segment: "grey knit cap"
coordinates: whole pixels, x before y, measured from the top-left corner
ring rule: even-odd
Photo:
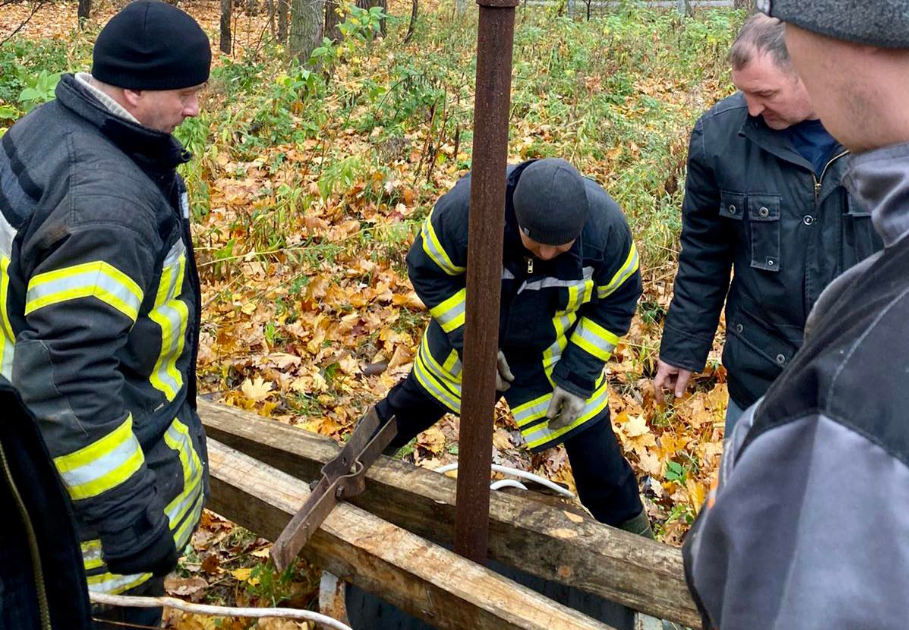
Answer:
[[[517,220],[522,232],[535,242],[546,245],[564,245],[578,238],[586,222],[589,208],[584,179],[570,163],[560,158],[548,158],[534,162],[525,168],[521,174],[513,195],[513,202]]]
[[[909,48],[909,0],[756,0],[757,9],[784,22],[791,23],[806,30],[840,40],[873,46],[889,48]]]

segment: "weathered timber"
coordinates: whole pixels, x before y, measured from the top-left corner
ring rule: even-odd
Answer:
[[[675,621],[690,627],[700,627],[700,620],[684,581],[681,554],[677,549],[619,531],[550,504],[499,492],[490,498],[489,558],[536,576],[574,587],[660,618]],[[452,544],[456,480],[382,456],[367,473],[367,490],[351,502],[386,520],[436,542]],[[322,466],[336,456],[341,449],[333,440],[226,406],[200,401],[199,411],[209,436],[302,480],[317,480]]]
[[[570,630],[611,630],[607,626],[569,608],[556,603],[491,571],[352,505],[341,503],[327,518],[301,555],[334,574],[442,630],[469,628],[479,630],[542,630],[556,628]],[[310,493],[306,483],[213,440],[209,440],[208,446],[212,492],[209,508],[258,534],[274,540]]]

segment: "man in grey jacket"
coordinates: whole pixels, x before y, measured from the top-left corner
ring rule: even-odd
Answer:
[[[838,275],[880,248],[880,240],[872,229],[869,211],[849,197],[841,183],[848,153],[824,128],[797,72],[793,68],[784,44],[784,24],[759,13],[748,20],[735,40],[729,56],[738,93],[722,101],[699,119],[691,135],[682,223],[681,250],[673,300],[665,320],[655,390],[659,399],[665,386],[681,397],[692,373],[703,369],[726,301],[726,342],[722,360],[728,371],[729,402],[726,425],[728,434],[742,410],[762,396],[801,346],[807,315],[823,289]]]
[[[191,158],[171,133],[184,119],[199,114],[198,92],[209,76],[211,53],[208,37],[190,16],[165,2],[141,0],[130,4],[106,24],[94,46],[92,74],[64,75],[56,90],[56,99],[20,119],[0,140],[0,375],[9,378],[33,413],[73,505],[89,590],[111,594],[161,595],[165,575],[173,570],[200,519],[207,489],[205,437],[196,409],[195,365],[199,335],[200,289],[193,256],[186,188],[175,168]],[[160,623],[161,609],[97,611],[94,616],[146,627]]]
[[[788,48],[826,127],[854,153],[845,182],[853,194],[871,209],[874,224],[886,249],[840,277],[825,292],[811,318],[808,338],[801,351],[760,402],[746,411],[729,440],[717,484],[685,544],[685,565],[690,587],[704,617],[704,627],[726,630],[763,629],[904,629],[909,618],[909,428],[906,418],[909,401],[909,334],[909,81],[909,0],[759,0],[759,8],[786,22]]]

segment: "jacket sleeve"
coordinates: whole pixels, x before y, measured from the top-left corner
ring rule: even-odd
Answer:
[[[708,500],[684,545],[686,577],[708,628],[747,630],[758,628],[798,628],[802,630],[822,630],[832,628],[904,628],[906,616],[905,593],[909,592],[909,516],[903,508],[909,500],[909,470],[904,459],[850,427],[847,420],[834,420],[820,412],[776,425],[756,436],[741,454],[736,454],[750,427],[752,407],[737,425],[722,464],[719,486]]]
[[[25,270],[27,283],[24,313],[27,325],[17,338],[11,379],[38,420],[60,476],[81,517],[104,538],[120,541],[104,547],[113,556],[159,534],[165,511],[156,496],[154,475],[146,466],[143,450],[136,436],[133,411],[124,405],[121,393],[124,384],[117,357],[136,319],[153,276],[155,259],[147,244],[148,240],[130,228],[107,223],[66,229],[65,235],[40,253],[32,269]]]
[[[463,338],[465,318],[467,247],[467,206],[470,187],[462,180],[454,189],[439,199],[433,210],[426,219],[407,257],[409,277],[416,292],[449,339],[452,346],[461,357],[463,349]]]
[[[639,256],[627,225],[623,221],[622,230],[615,230],[607,242],[612,250],[606,253],[607,261],[594,275],[594,298],[579,309],[579,320],[558,363],[553,372],[553,380],[563,389],[587,399],[593,394],[606,362],[624,334],[628,333],[642,290]]]
[[[685,196],[682,209],[681,251],[673,298],[665,321],[659,357],[669,365],[697,372],[703,369],[712,344],[725,298],[728,291],[736,238],[731,226],[717,215],[720,205],[720,190],[713,171],[707,159],[702,118],[696,125],[690,140]]]

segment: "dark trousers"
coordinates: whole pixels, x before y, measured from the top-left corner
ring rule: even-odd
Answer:
[[[634,472],[622,454],[607,417],[583,431],[572,436],[564,442],[581,502],[599,522],[617,526],[640,514],[643,509]],[[389,451],[397,451],[420,433],[436,424],[448,411],[424,391],[411,373],[407,378],[396,385],[383,400],[376,404],[377,413],[383,422],[395,415],[398,426],[398,434],[389,447]]]
[[[100,606],[93,606],[92,615],[96,620],[93,625],[93,630],[122,630],[135,626],[139,627],[160,628],[162,623],[163,609],[159,607],[155,608],[128,608]],[[141,585],[122,593],[123,595],[136,596],[159,597],[164,595],[164,577],[153,577]],[[115,623],[105,623],[107,621]]]

